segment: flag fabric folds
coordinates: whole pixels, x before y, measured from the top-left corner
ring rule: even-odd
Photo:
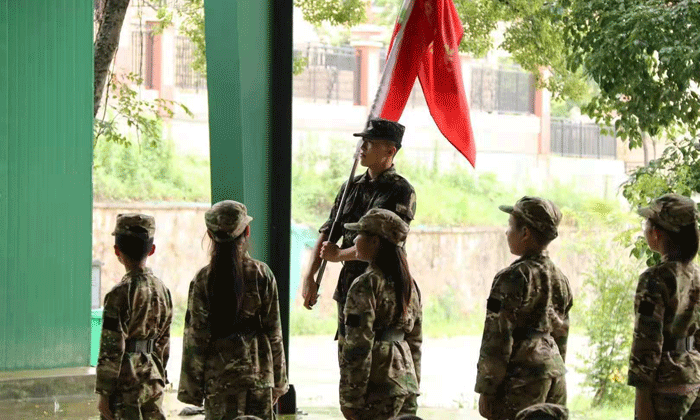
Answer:
[[[384,70],[370,116],[398,121],[404,109],[416,78],[419,78],[426,101],[433,119],[442,133],[470,162],[474,167],[476,153],[467,100],[463,84],[460,59],[458,53],[459,44],[463,33],[463,28],[452,0],[404,0],[393,34]]]

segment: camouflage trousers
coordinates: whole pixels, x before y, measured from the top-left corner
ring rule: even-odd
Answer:
[[[540,403],[551,403],[566,406],[566,390],[565,379],[562,375],[561,377],[536,379],[518,378],[507,378],[499,389],[495,399],[495,403],[491,409],[492,416],[488,420],[514,420],[518,412],[523,409],[532,405]]]
[[[253,415],[259,417],[264,420],[271,420],[275,419],[273,405],[272,388],[259,388],[257,389],[244,389],[235,391],[230,394],[223,395],[207,396],[204,404],[205,410],[205,420],[231,420],[239,416],[246,415]]]
[[[700,401],[699,394],[700,390],[696,390],[692,392],[684,395],[665,393],[652,393],[652,404],[656,419],[671,420],[700,420]]]
[[[115,420],[165,420],[166,416],[162,409],[163,395],[161,388],[160,392],[156,392],[152,397],[145,401],[139,401],[138,395],[122,394],[114,394],[110,397],[109,402],[110,408],[114,416]],[[106,420],[106,417],[100,415],[101,420]]]
[[[416,415],[417,409],[417,395],[413,394],[412,395],[395,397],[369,402],[361,409],[351,409],[343,408],[342,410],[346,419],[353,420],[387,420],[399,415],[408,414]]]

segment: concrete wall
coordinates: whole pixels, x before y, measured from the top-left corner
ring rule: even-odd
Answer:
[[[483,227],[433,230],[416,228],[411,233],[407,242],[408,258],[412,273],[419,283],[425,296],[436,296],[457,291],[466,303],[462,311],[482,310],[493,276],[515,259],[508,251],[505,235],[505,222],[503,227]],[[114,239],[111,235],[117,214],[125,212],[144,212],[156,217],[156,251],[149,261],[149,265],[171,290],[176,305],[185,305],[189,283],[199,269],[208,263],[208,240],[205,236],[204,213],[209,206],[205,204],[162,205],[137,203],[125,204],[108,204],[96,203],[93,212],[93,258],[103,261],[102,272],[101,301],[106,293],[119,281],[124,273],[113,252]],[[569,278],[575,293],[580,289],[584,273],[588,270],[590,262],[588,256],[577,252],[570,245],[587,233],[565,230],[550,246],[550,255]],[[323,283],[322,298],[319,303],[320,311],[335,311],[332,295],[341,264],[329,264]],[[297,301],[292,304],[300,305],[298,285],[301,273],[291,273],[291,289]],[[297,254],[292,266],[296,264],[303,270],[309,257],[309,249]],[[255,229],[255,222],[250,226]]]

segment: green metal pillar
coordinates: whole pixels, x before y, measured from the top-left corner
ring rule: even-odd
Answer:
[[[10,370],[86,366],[89,362],[92,195],[91,191],[93,67],[92,52],[92,3],[81,0],[36,1],[32,0],[0,0],[0,370]]]
[[[268,263],[277,278],[286,354],[289,358],[289,286],[291,193],[292,12],[293,1],[262,0],[254,1],[204,0],[210,135],[212,202],[231,199],[243,202],[255,219],[251,226],[253,256]]]

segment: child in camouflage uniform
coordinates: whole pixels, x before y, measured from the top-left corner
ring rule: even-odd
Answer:
[[[163,388],[167,382],[165,370],[169,355],[172,302],[169,290],[146,266],[146,260],[155,250],[153,243],[155,228],[154,217],[141,214],[119,214],[115,230],[115,254],[126,269],[126,276],[105,296],[99,357],[96,369],[96,392],[100,395],[98,407],[103,419],[145,420],[166,418],[162,410]]]
[[[385,420],[400,414],[416,414],[419,388],[422,333],[422,315],[419,288],[410,275],[402,244],[406,239],[409,227],[396,213],[383,209],[371,209],[356,223],[344,224],[346,230],[359,232],[354,241],[357,259],[369,263],[368,269],[351,283],[343,311],[346,333],[340,356],[340,397],[341,411],[348,420]]]
[[[564,405],[566,400],[565,371],[564,363],[569,325],[568,313],[572,305],[572,296],[568,280],[549,258],[546,251],[548,244],[558,236],[558,226],[561,219],[561,212],[550,200],[525,196],[513,206],[500,206],[499,209],[510,214],[509,227],[506,234],[510,252],[521,257],[495,276],[487,303],[487,311],[477,370],[475,391],[480,394],[479,409],[481,415],[490,420],[513,420],[519,411],[534,404],[547,402]]]
[[[700,332],[700,271],[693,261],[698,251],[697,205],[689,198],[675,194],[667,194],[655,199],[649,207],[638,209],[639,214],[646,219],[645,238],[650,248],[662,255],[662,262],[649,268],[640,275],[634,303],[636,319],[630,359],[628,383],[636,388],[636,416],[640,419],[700,419],[700,354],[697,350],[696,338]]]
[[[278,398],[287,392],[288,386],[276,281],[269,267],[263,262],[250,258],[247,248],[251,219],[244,204],[228,200],[215,204],[205,215],[207,232],[212,241],[210,264],[200,270],[191,283],[185,323],[182,366],[178,394],[179,401],[199,406],[204,403],[206,420],[226,420],[243,415],[254,415],[266,420],[274,419],[273,405]]]

